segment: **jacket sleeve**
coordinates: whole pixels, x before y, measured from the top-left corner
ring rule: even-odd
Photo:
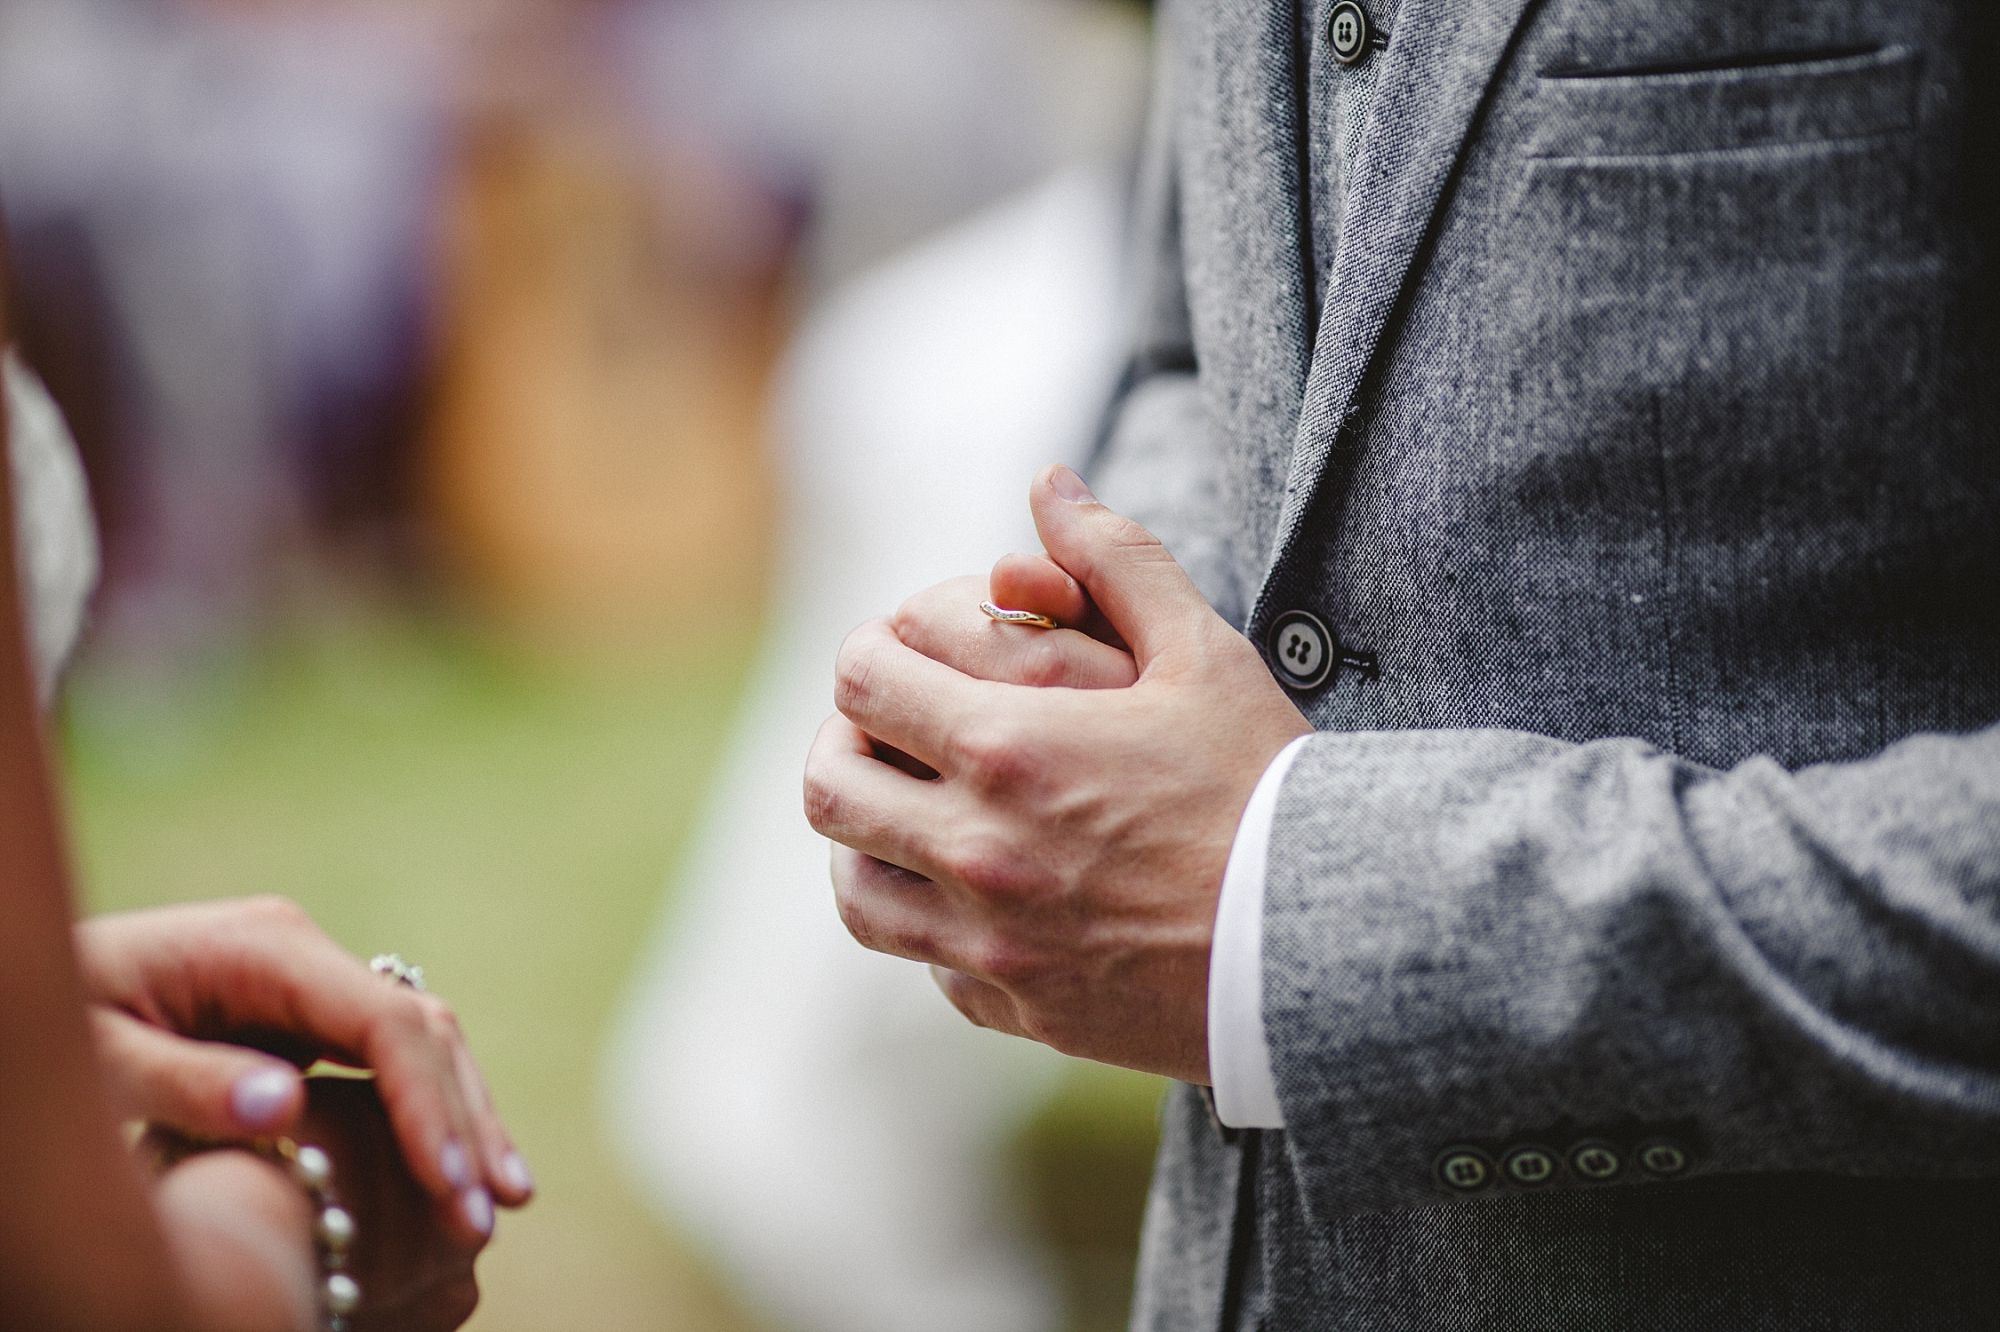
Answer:
[[[1717,772],[1623,739],[1578,745],[1507,731],[1320,734],[1298,756],[1281,795],[1270,850],[1264,929],[1264,1010],[1289,1143],[1315,1207],[1333,1215],[1438,1201],[1458,1193],[1592,1186],[1706,1173],[1795,1171],[1938,1177],[2000,1174],[2000,725],[1969,736],[1911,736],[1872,758],[1787,772],[1766,758]]]

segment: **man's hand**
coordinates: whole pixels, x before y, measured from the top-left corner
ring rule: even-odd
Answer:
[[[1036,630],[981,621],[977,582],[950,583],[907,604],[896,623],[873,621],[850,634],[837,663],[836,715],[823,726],[808,762],[804,797],[812,826],[835,841],[834,884],[843,921],[864,946],[932,963],[949,998],[974,1023],[1038,1039],[1066,1053],[1206,1083],[1206,984],[1216,899],[1241,810],[1273,755],[1309,728],[1246,640],[1218,618],[1155,537],[1098,504],[1068,468],[1050,468],[1036,478],[1029,498],[1050,562],[1004,561],[993,589],[1078,629]],[[1028,684],[981,679],[945,661]]]
[[[1055,566],[1044,556],[1005,556],[991,580],[970,576],[953,579],[915,594],[900,607],[888,624],[899,640],[927,657],[977,679],[1028,686],[1108,689],[1128,687],[1138,679],[1138,666],[1129,651],[1068,627],[1096,617],[1092,608],[1080,613],[1073,609],[1083,594],[1057,595],[1052,588],[1012,589],[1010,599],[1002,601],[1000,568],[1033,563],[1052,570]],[[1030,610],[1056,620],[1067,627],[1054,631],[994,621],[980,609],[980,602],[989,598],[1011,609]]]
[[[321,1057],[372,1070],[409,1167],[465,1242],[483,1241],[493,1228],[493,1202],[518,1207],[532,1194],[533,1182],[511,1143],[452,1011],[443,1001],[379,977],[326,936],[300,908],[280,898],[257,898],[113,914],[82,922],[74,930],[99,1058],[120,1113],[205,1139],[228,1141],[292,1132],[307,1103],[297,1068]]]

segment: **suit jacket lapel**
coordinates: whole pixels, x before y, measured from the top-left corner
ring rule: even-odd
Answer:
[[[1170,101],[1177,109],[1179,196],[1191,332],[1217,435],[1222,474],[1240,483],[1244,526],[1265,551],[1276,529],[1282,480],[1293,443],[1311,363],[1312,291],[1309,218],[1301,191],[1296,0],[1187,0],[1160,6],[1161,37],[1172,53]]]
[[[1421,275],[1418,263],[1480,117],[1485,98],[1528,15],[1543,0],[1403,0],[1376,87],[1347,199],[1339,249],[1331,269],[1270,566],[1251,613],[1249,630],[1260,639],[1270,616],[1285,608],[1271,604],[1299,530],[1324,477],[1335,441],[1357,410],[1356,397],[1404,293]]]

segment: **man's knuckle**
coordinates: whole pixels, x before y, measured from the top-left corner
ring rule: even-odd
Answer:
[[[935,939],[930,930],[913,923],[903,923],[892,927],[878,928],[876,950],[903,959],[928,960],[936,954]]]
[[[835,823],[840,805],[840,796],[835,782],[823,761],[809,758],[804,780],[804,805],[807,821],[812,828],[823,835],[829,835]]]
[[[932,594],[928,591],[917,594],[904,601],[890,618],[889,623],[892,632],[907,645],[915,646],[912,640],[925,637],[930,620],[928,605]]]
[[[886,951],[879,927],[879,921],[872,909],[871,896],[857,877],[847,880],[837,879],[835,886],[836,911],[843,925],[855,941],[871,951]]]
[[[973,971],[1003,990],[1012,991],[1031,981],[1037,972],[1037,963],[1032,952],[1003,934],[991,934],[977,943],[973,952]]]
[[[835,901],[837,915],[852,938],[865,948],[874,949],[874,936],[871,919],[862,895],[853,886],[843,884],[836,880]]]
[[[978,1001],[960,993],[954,993],[951,997],[954,1006],[969,1023],[978,1028],[991,1030],[997,1026],[997,1015],[989,1013],[987,1006]]]
[[[929,638],[935,628],[951,611],[969,609],[968,599],[977,600],[969,586],[983,581],[969,576],[962,576],[926,588],[908,597],[888,620],[893,632],[908,645],[915,646],[912,637]]]
[[[836,670],[834,698],[836,708],[845,716],[851,717],[868,707],[872,694],[871,667],[866,653],[844,654]]]
[[[983,1029],[994,1029],[999,1026],[999,1014],[992,1003],[994,991],[968,976],[956,975],[948,984],[946,995],[953,1006],[970,1024]]]
[[[1059,1039],[1060,1033],[1047,1016],[1031,1005],[1017,1005],[1015,1017],[1018,1034],[1059,1051],[1064,1049]]]
[[[873,919],[871,926],[874,950],[905,958],[929,959],[935,951],[936,939],[932,929],[921,917],[905,912],[891,912]]]
[[[1061,638],[1051,634],[1044,634],[1035,639],[1023,652],[1021,673],[1022,683],[1037,687],[1061,687],[1073,684],[1073,664]]]
[[[1022,1006],[1023,1034],[1061,1053],[1079,1055],[1088,1045],[1088,1025],[1078,1021],[1075,1015],[1060,1007],[1053,1007],[1044,1002]]]
[[[951,877],[976,897],[988,900],[1010,896],[1019,889],[1020,857],[1015,847],[1005,838],[981,832],[966,832],[960,834],[944,851],[944,865]]]
[[[851,716],[854,710],[867,706],[874,693],[874,679],[879,652],[878,641],[882,621],[877,620],[862,624],[847,635],[836,657],[835,672],[835,704],[842,713]]]
[[[1006,719],[990,718],[967,725],[955,735],[952,745],[956,767],[977,785],[990,790],[1004,789],[1016,784],[1029,773],[1034,755],[1017,727]]]
[[[870,951],[901,957],[922,957],[928,955],[931,941],[927,932],[915,923],[889,921],[876,914],[860,895],[837,896],[837,909],[842,923],[856,942]]]

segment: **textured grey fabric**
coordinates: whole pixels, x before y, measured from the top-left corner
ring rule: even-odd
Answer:
[[[1348,669],[1298,702],[1320,730],[1287,781],[1274,833],[1265,925],[1265,1004],[1286,1133],[1222,1133],[1191,1090],[1172,1097],[1142,1255],[1136,1328],[1910,1328],[2000,1326],[2000,729],[2000,461],[1994,422],[1996,20],[1976,0],[1401,0],[1349,159],[1326,120],[1346,95],[1312,40],[1318,14],[1258,0],[1170,0],[1160,16],[1160,88],[1147,164],[1134,373],[1098,464],[1099,491],[1190,554],[1204,592],[1259,645],[1278,614],[1310,609],[1379,664],[1379,679]],[[1547,1187],[1457,1200],[1436,1173],[1445,1149],[1567,1148],[1595,1138],[1622,1164],[1613,1182],[1585,1187],[1572,1159]],[[1688,1178],[1642,1184],[1635,1153],[1650,1138],[1685,1149]]]
[[[1329,21],[1338,0],[1306,0],[1297,6],[1301,14],[1300,50],[1305,53],[1306,123],[1310,127],[1304,154],[1308,168],[1306,192],[1313,218],[1315,303],[1323,297],[1339,241],[1348,190],[1353,179],[1362,136],[1382,62],[1372,57],[1350,65],[1339,62],[1327,51]],[[1377,41],[1394,30],[1395,0],[1376,0],[1366,11]],[[1331,317],[1338,323],[1340,316],[1337,309]]]
[[[1911,737],[1872,760],[1786,771],[1761,758],[1719,774],[1625,739],[1580,746],[1501,730],[1325,735],[1301,752],[1279,803],[1266,924],[1266,1016],[1296,1154],[1319,1209],[1331,1215],[1437,1198],[1430,1162],[1446,1144],[1542,1135],[1557,1125],[1657,1121],[1699,1146],[1700,1172],[1823,1171],[1871,1175],[2000,1176],[2000,727],[1969,738]]]

